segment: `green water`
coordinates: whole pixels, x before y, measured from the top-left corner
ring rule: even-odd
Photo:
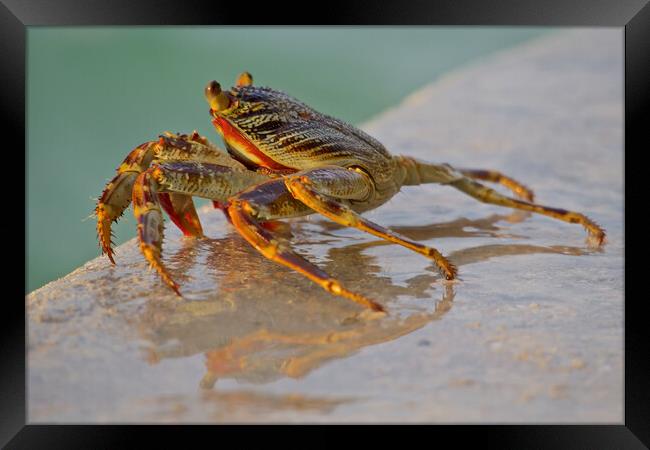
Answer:
[[[165,27],[57,28],[29,27],[28,32],[27,123],[27,293],[63,275],[99,254],[94,223],[89,217],[95,201],[125,155],[136,145],[156,137],[164,130],[187,132],[196,129],[214,142],[221,143],[210,123],[202,93],[206,82],[214,78],[229,87],[239,72],[246,70],[253,74],[256,84],[267,85],[287,92],[324,112],[356,124],[399,102],[402,98],[450,70],[549,32],[539,28],[376,27],[278,28]],[[117,245],[135,236],[135,224],[129,211],[115,227]]]

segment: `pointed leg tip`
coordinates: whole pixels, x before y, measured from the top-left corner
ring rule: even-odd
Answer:
[[[101,255],[106,255],[112,265],[116,265],[116,263],[114,257],[115,253],[111,247],[100,247],[101,249]]]
[[[598,248],[603,246],[607,241],[607,233],[600,225],[588,218],[586,218],[586,223],[585,227],[588,233],[587,241],[588,245],[594,247]]]
[[[439,265],[439,269],[446,282],[447,281],[453,281],[457,279],[458,274],[458,270],[456,266],[452,263],[445,259],[445,265]]]
[[[354,300],[366,307],[365,312],[375,315],[386,315],[387,311],[384,306],[375,301],[363,296],[357,294],[353,294],[357,296],[357,300]]]
[[[521,195],[524,200],[530,203],[534,203],[535,199],[535,196],[534,191],[526,186],[522,185],[522,191]]]
[[[169,275],[165,273],[164,280],[168,286],[172,289],[178,298],[179,300],[184,298],[180,291],[180,285],[179,285],[169,277]]]
[[[607,237],[604,231],[602,233],[594,234],[590,234],[587,238],[587,243],[590,247],[597,248],[602,248],[608,241]]]

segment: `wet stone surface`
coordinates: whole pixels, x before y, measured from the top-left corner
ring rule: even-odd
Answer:
[[[543,38],[447,75],[362,127],[394,152],[464,167],[498,169],[534,189],[539,203],[585,212],[608,231],[608,243],[602,250],[588,247],[581,227],[479,203],[452,188],[433,185],[406,188],[385,206],[365,214],[372,220],[440,250],[459,266],[461,282],[446,287],[427,258],[315,216],[291,222],[294,248],[350,287],[384,304],[392,314],[383,318],[359,318],[359,306],[329,295],[298,274],[264,259],[234,232],[220,212],[203,208],[200,213],[208,239],[187,240],[170,224],[166,229],[164,257],[186,298],[182,302],[149,270],[133,239],[118,248],[114,268],[105,257],[94,259],[70,274],[28,295],[28,419],[30,423],[277,422],[354,422],[377,421],[446,422],[623,422],[623,176],[622,31],[581,29]]]

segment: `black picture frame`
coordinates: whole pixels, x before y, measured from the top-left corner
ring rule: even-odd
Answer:
[[[268,23],[314,25],[324,24],[341,25],[515,25],[538,26],[594,26],[625,27],[625,197],[648,191],[641,183],[640,165],[633,166],[630,160],[648,149],[647,125],[642,118],[648,116],[650,93],[650,5],[647,0],[510,0],[495,2],[461,0],[378,3],[349,2],[312,4],[307,10],[304,3],[259,3],[243,6],[241,2],[193,2],[176,0],[118,1],[90,1],[5,0],[0,6],[0,44],[3,140],[4,155],[14,157],[3,177],[19,173],[20,163],[25,164],[25,118],[26,26],[117,25],[198,25],[255,24]],[[643,448],[650,445],[650,411],[648,325],[642,312],[644,296],[628,297],[644,268],[641,264],[625,264],[625,296],[633,301],[625,302],[625,421],[621,425],[476,426],[435,428],[435,441],[450,437],[456,445],[470,439],[510,448]],[[0,446],[8,448],[112,448],[131,447],[135,427],[129,427],[129,433],[121,433],[117,426],[27,426],[25,380],[26,360],[25,309],[8,283],[3,283],[5,311],[1,314],[2,372],[0,379]],[[147,427],[145,431],[154,432],[157,439],[166,440],[173,436],[193,443],[197,438],[196,431],[184,432],[185,427]],[[16,230],[24,233],[26,223],[20,224],[19,216],[9,204],[12,214],[0,222],[5,240],[17,243]],[[634,225],[644,223],[632,220],[633,210],[625,207],[625,237],[632,239]],[[15,251],[3,251],[3,258],[17,272],[19,265],[15,261],[21,253],[17,245]],[[631,201],[627,204],[642,210],[645,203]],[[15,202],[15,188],[3,197]],[[289,18],[290,12],[302,12],[303,16]],[[19,279],[4,272],[4,280]]]

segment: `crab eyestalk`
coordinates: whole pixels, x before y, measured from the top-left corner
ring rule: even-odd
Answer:
[[[206,99],[209,104],[211,109],[215,111],[221,111],[229,108],[231,104],[231,100],[229,95],[221,90],[221,86],[218,82],[213,80],[206,85],[205,92],[204,90]]]
[[[249,86],[253,84],[253,79],[252,75],[248,72],[242,72],[238,77],[236,81],[236,85],[239,86]]]

